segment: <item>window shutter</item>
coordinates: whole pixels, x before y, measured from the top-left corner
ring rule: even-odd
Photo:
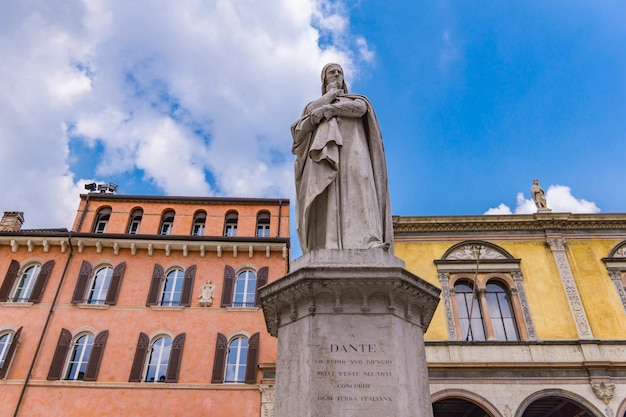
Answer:
[[[225,268],[223,286],[222,298],[221,303],[221,307],[231,307],[232,305],[233,294],[234,286],[236,278],[234,269],[227,265]]]
[[[35,283],[28,302],[39,303],[40,301],[51,272],[54,265],[54,259],[43,264]]]
[[[189,307],[191,304],[192,293],[194,282],[196,270],[196,265],[192,265],[185,271],[180,305],[183,306]]]
[[[62,328],[55,352],[52,361],[47,378],[49,380],[57,380],[61,379],[62,375],[63,368],[65,361],[71,342],[72,336],[69,330]]]
[[[228,342],[226,336],[218,332],[217,337],[213,370],[212,377],[212,383],[223,383],[224,379],[225,366],[228,347]]]
[[[142,373],[146,356],[149,348],[150,342],[149,337],[145,333],[141,332],[139,337],[133,362],[129,379],[129,382],[141,382],[142,378]]]
[[[178,382],[178,379],[182,357],[182,353],[184,345],[186,335],[185,333],[181,333],[174,338],[170,352],[169,360],[167,369],[165,382],[174,383]]]
[[[11,291],[13,287],[19,271],[20,265],[16,260],[11,260],[10,264],[1,287],[0,288],[0,302],[5,302],[8,300]]]
[[[11,344],[7,352],[3,366],[0,370],[0,379],[4,379],[7,376],[8,370],[10,366],[16,350],[18,346],[21,335],[22,327],[20,327],[13,336]]]
[[[158,264],[155,264],[147,301],[146,304],[147,306],[158,305],[158,299],[161,283],[164,278],[164,271],[163,267]]]
[[[269,268],[267,267],[263,267],[258,271],[257,276],[257,282],[255,298],[255,306],[260,308],[261,304],[261,303],[259,295],[259,288],[267,284],[269,272]]]
[[[84,302],[85,298],[86,288],[92,274],[92,267],[90,263],[84,260],[83,260],[75,288],[72,299],[72,304],[79,304]]]
[[[125,261],[115,267],[112,276],[105,300],[106,304],[111,305],[115,305],[117,301],[122,279],[125,272],[126,265]]]
[[[256,379],[258,363],[259,340],[260,336],[258,332],[250,337],[249,342],[247,357],[246,367],[245,384],[256,384]]]
[[[101,332],[95,337],[94,342],[88,362],[84,378],[83,381],[96,381],[99,370],[102,357],[105,346],[108,336],[109,331],[107,330]]]

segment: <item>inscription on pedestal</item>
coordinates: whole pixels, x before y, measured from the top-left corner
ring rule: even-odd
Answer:
[[[339,341],[320,346],[318,357],[311,358],[317,395],[316,400],[319,405],[319,410],[330,409],[347,411],[352,410],[362,412],[359,416],[380,415],[378,412],[388,409],[390,404],[397,400],[394,391],[397,381],[397,377],[394,373],[395,365],[392,359],[387,356],[381,344],[352,342],[348,343]]]

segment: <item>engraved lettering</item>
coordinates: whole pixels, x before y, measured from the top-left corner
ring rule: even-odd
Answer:
[[[348,344],[346,345],[330,344],[330,352],[333,353],[341,352],[344,353],[375,353],[377,352],[375,344]]]

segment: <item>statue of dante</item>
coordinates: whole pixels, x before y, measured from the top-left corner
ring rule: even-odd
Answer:
[[[533,184],[531,187],[531,194],[537,208],[540,209],[547,209],[547,202],[545,196],[544,190],[540,187],[538,179],[534,179]]]
[[[303,252],[319,249],[363,249],[380,248],[393,251],[393,231],[387,181],[387,171],[381,133],[373,107],[367,98],[361,95],[349,94],[341,65],[330,63],[322,69],[322,96],[307,104],[301,116],[291,127],[293,142],[292,152],[296,155],[295,165],[297,230]]]

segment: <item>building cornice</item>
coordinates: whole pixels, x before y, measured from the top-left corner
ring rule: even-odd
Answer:
[[[626,232],[626,214],[578,214],[549,212],[551,213],[538,213],[530,215],[502,215],[458,216],[393,216],[394,233],[399,236],[415,234],[442,233],[495,232],[536,232],[557,231],[619,231]]]
[[[256,253],[264,253],[269,258],[271,253],[280,252],[282,257],[288,259],[289,238],[255,238],[249,237],[197,236],[124,235],[81,233],[60,233],[50,234],[15,232],[0,233],[0,246],[9,246],[14,254],[21,247],[26,247],[29,253],[41,249],[45,253],[49,252],[51,247],[58,246],[64,254],[71,244],[81,254],[86,248],[95,247],[98,254],[107,249],[111,249],[117,255],[121,249],[129,249],[132,256],[141,251],[146,251],[150,257],[157,251],[164,251],[167,257],[174,251],[181,251],[185,257],[194,252],[198,252],[202,258],[208,253],[215,252],[219,258],[228,252],[235,256],[247,256],[251,257]]]
[[[243,204],[268,205],[279,205],[289,204],[289,199],[285,198],[256,198],[234,197],[204,197],[182,196],[157,196],[135,195],[121,195],[109,193],[95,193],[80,194],[81,200],[86,200],[88,196],[90,201],[117,201],[136,202],[140,203],[147,202],[170,203],[205,204],[209,204],[213,205],[218,204],[241,205]]]

